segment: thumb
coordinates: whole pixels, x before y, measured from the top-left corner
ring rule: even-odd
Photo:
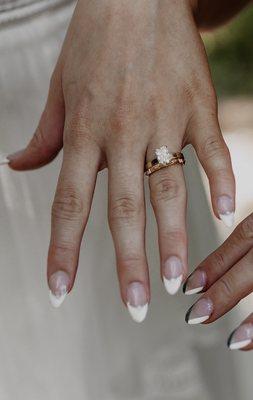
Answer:
[[[65,112],[64,101],[61,84],[61,75],[55,71],[51,79],[47,101],[38,126],[31,140],[26,148],[8,156],[9,164],[10,167],[15,170],[27,170],[39,168],[47,164],[55,158],[62,147],[63,143],[63,132],[65,116]]]

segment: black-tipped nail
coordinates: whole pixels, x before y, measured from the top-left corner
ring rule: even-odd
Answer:
[[[196,302],[194,304],[187,312],[186,315],[185,320],[188,324],[192,325],[201,324],[209,319],[212,313],[214,308],[213,303],[210,298],[206,298],[202,297]]]
[[[185,316],[185,321],[188,325],[189,318],[192,310],[194,306],[195,305],[192,305],[187,312]]]
[[[187,285],[188,277],[187,279],[183,285],[182,290],[185,295]]]
[[[230,343],[231,345],[232,339],[234,334],[237,329],[234,329],[228,338],[227,343],[227,347],[230,348]]]

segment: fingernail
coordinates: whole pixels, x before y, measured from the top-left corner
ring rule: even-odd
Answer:
[[[246,347],[253,342],[253,324],[249,323],[240,326],[234,331],[233,331],[228,340],[227,344],[229,348],[229,349],[234,350],[238,349],[238,350]]]
[[[51,275],[51,276],[49,280],[49,287],[50,289],[49,294],[49,298],[51,303],[53,307],[58,308],[63,302],[68,292],[70,284],[70,279],[67,273],[63,271],[58,271]]]
[[[0,166],[8,164],[10,161],[6,156],[0,155]]]
[[[128,286],[127,291],[127,305],[129,312],[133,319],[135,321],[139,323],[143,322],[147,314],[148,309],[148,305],[147,296],[144,286],[139,282],[133,282]]]
[[[196,270],[194,273],[189,276],[185,283],[183,287],[183,291],[185,295],[191,295],[199,293],[203,290],[206,285],[207,281],[207,277],[205,271],[201,270]]]
[[[223,221],[226,226],[230,228],[231,227],[234,225],[234,216],[235,212],[234,207],[234,203],[233,199],[229,196],[225,195],[218,197],[218,210],[220,219]]]
[[[9,155],[8,156],[9,161],[10,161],[14,160],[18,158],[24,153],[25,149],[22,149],[18,151]]]
[[[168,258],[164,264],[163,269],[163,278],[164,284],[166,289],[169,294],[173,295],[177,293],[181,285],[183,278],[183,266],[181,261],[178,257],[174,256],[172,256]]]
[[[213,304],[211,300],[209,299],[203,298],[199,300],[188,310],[188,311],[186,315],[185,320],[188,324],[192,325],[196,324],[200,324],[208,320],[210,317],[212,313],[213,309]]]

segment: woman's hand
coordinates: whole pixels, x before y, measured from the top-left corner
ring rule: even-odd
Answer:
[[[206,322],[207,323],[213,322],[230,310],[241,300],[253,291],[253,270],[252,266],[253,260],[253,214],[251,214],[237,227],[231,235],[217,250],[204,260],[188,279],[184,286],[184,290],[185,294],[190,294],[204,292],[204,294],[187,313],[186,320],[190,324]],[[242,349],[249,350],[253,349],[253,313],[231,335],[228,341],[228,346],[232,349]]]
[[[171,152],[178,152],[188,144],[192,144],[209,178],[214,214],[229,224],[233,219],[235,187],[230,157],[218,124],[216,96],[211,79],[204,47],[194,21],[192,3],[187,0],[172,0],[164,2],[151,0],[122,1],[118,0],[79,0],[56,67],[52,77],[46,106],[34,136],[25,150],[9,157],[11,167],[19,171],[40,167],[50,162],[63,146],[63,162],[52,210],[52,230],[48,261],[48,279],[53,303],[58,306],[73,286],[77,268],[80,245],[89,214],[98,171],[106,167],[109,171],[109,222],[115,244],[118,272],[122,297],[134,319],[140,323],[145,317],[150,299],[148,268],[145,247],[145,215],[143,179],[145,159],[153,160],[155,149],[166,144]],[[183,172],[181,166],[173,166],[154,173],[150,178],[151,199],[158,223],[162,275],[168,292],[174,295],[187,273],[187,240],[185,220],[186,194]]]

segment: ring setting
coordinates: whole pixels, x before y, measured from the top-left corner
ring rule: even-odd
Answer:
[[[169,152],[168,148],[167,146],[163,146],[155,150],[155,154],[157,159],[159,163],[165,165],[169,163],[173,158],[173,154]]]
[[[145,166],[145,174],[148,176],[152,175],[155,172],[167,167],[175,165],[184,165],[185,163],[185,159],[183,153],[179,152],[175,153],[171,153],[168,148],[168,147],[164,145],[155,150],[155,158],[151,161],[147,162]]]

